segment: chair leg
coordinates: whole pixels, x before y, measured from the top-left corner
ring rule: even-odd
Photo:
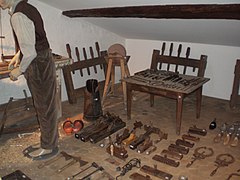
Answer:
[[[183,95],[181,94],[179,94],[177,98],[177,102],[176,117],[176,134],[179,135],[180,135],[181,127],[182,113],[183,99]]]
[[[154,105],[154,95],[150,94],[150,106],[153,107]]]

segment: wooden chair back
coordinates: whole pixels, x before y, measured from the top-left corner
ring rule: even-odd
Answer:
[[[104,74],[106,77],[106,72],[107,66],[105,58],[107,51],[100,51],[100,48],[98,42],[97,43],[96,41],[95,46],[97,54],[96,57],[93,52],[93,48],[89,47],[90,56],[88,59],[87,55],[86,48],[82,48],[82,51],[84,59],[82,61],[80,58],[80,53],[78,47],[75,47],[75,51],[77,59],[78,60],[74,60],[72,57],[72,52],[71,48],[69,44],[66,44],[66,48],[69,58],[73,59],[73,62],[71,65],[64,66],[63,70],[63,74],[69,102],[71,104],[77,103],[77,98],[81,96],[83,91],[84,87],[80,88],[76,88],[73,80],[72,75],[76,73],[76,71],[79,71],[79,77],[81,77],[84,82],[87,78],[86,77],[91,75],[91,68],[95,69],[94,70],[95,75],[96,74],[98,73],[97,68],[97,66],[100,66],[100,70],[104,70]],[[87,69],[87,75],[85,74],[85,78],[82,70]],[[100,84],[102,83],[101,81]]]
[[[166,44],[165,41],[162,45],[161,53],[160,50],[158,50],[154,49],[153,52],[152,56],[151,67],[149,68],[156,70],[163,70],[179,72],[181,74],[189,74],[188,72],[192,71],[194,75],[195,72],[198,77],[204,77],[206,67],[207,63],[207,56],[205,55],[201,55],[200,59],[195,59],[189,58],[190,54],[190,47],[187,48],[185,55],[185,57],[181,57],[182,47],[181,43],[178,47],[177,57],[172,55],[173,51],[173,43],[170,44],[169,53],[168,55],[165,54],[165,50]],[[196,71],[197,68],[197,73]]]

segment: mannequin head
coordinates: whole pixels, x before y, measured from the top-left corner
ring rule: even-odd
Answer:
[[[0,0],[0,7],[4,10],[8,8],[9,9],[10,9],[14,2],[18,0]]]

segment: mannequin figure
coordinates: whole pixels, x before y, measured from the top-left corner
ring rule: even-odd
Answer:
[[[9,9],[10,21],[12,27],[14,38],[18,51],[10,62],[8,68],[11,70],[9,75],[11,80],[16,81],[20,75],[24,75],[26,79],[28,87],[31,93],[33,99],[33,103],[36,111],[41,133],[40,142],[39,144],[30,146],[23,151],[24,155],[34,160],[38,160],[50,158],[58,153],[58,127],[57,112],[56,89],[57,86],[56,81],[56,73],[55,64],[53,60],[52,55],[44,27],[42,18],[38,10],[33,6],[27,3],[27,0],[0,0],[0,7],[3,9]]]

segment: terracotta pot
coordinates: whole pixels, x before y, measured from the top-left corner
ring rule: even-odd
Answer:
[[[68,135],[72,134],[73,130],[73,124],[70,120],[66,120],[63,124],[63,128],[64,132]]]
[[[75,120],[73,124],[73,132],[76,133],[80,131],[84,126],[84,124],[82,120]]]

